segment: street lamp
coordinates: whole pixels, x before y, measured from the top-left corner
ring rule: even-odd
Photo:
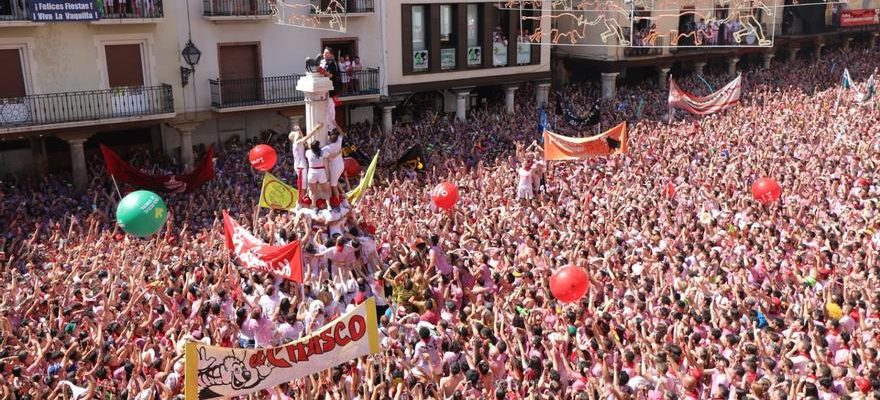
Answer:
[[[194,73],[194,66],[199,62],[201,55],[201,51],[194,45],[190,39],[182,51],[182,55],[185,61],[189,66],[189,68],[181,66],[181,78],[182,86],[186,86],[188,83],[189,76]]]

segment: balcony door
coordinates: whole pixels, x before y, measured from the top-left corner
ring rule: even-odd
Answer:
[[[258,44],[219,44],[219,63],[221,86],[221,94],[223,103],[236,102],[255,102],[261,99],[261,76],[260,49]]]
[[[0,75],[0,99],[7,98],[24,97],[26,94],[26,87],[24,77],[24,72],[22,66],[22,52],[18,49],[0,49],[0,71],[4,71]]]
[[[145,85],[145,81],[142,52],[140,44],[121,44],[117,45],[106,45],[105,49],[108,77],[108,83],[110,88],[129,87],[141,87]]]

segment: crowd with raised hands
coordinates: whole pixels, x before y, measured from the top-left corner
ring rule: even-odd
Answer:
[[[191,340],[224,347],[268,347],[301,338],[371,297],[376,299],[382,351],[251,396],[278,399],[880,399],[880,218],[878,200],[880,193],[880,113],[873,103],[858,103],[836,83],[844,65],[857,77],[867,77],[880,60],[876,50],[827,53],[819,63],[803,61],[745,72],[742,104],[709,117],[667,119],[666,93],[651,83],[619,88],[617,98],[603,101],[602,127],[629,119],[629,153],[575,162],[543,162],[536,105],[524,87],[514,114],[475,108],[464,122],[432,112],[418,122],[394,126],[394,134],[377,137],[365,124],[348,127],[345,138],[369,154],[379,150],[383,166],[417,143],[425,148],[425,171],[380,168],[373,187],[334,228],[305,218],[301,214],[256,209],[260,180],[244,160],[252,142],[229,142],[218,152],[217,177],[196,192],[166,197],[171,215],[164,229],[146,240],[126,236],[111,220],[115,190],[96,158],[91,165],[94,178],[85,196],[75,196],[60,177],[31,184],[7,180],[0,188],[0,398],[50,398],[163,399],[183,394],[183,345]],[[224,246],[220,212],[225,208],[269,244],[303,241],[303,285],[241,268]],[[578,303],[561,303],[549,291],[549,276],[563,266],[583,266],[590,276],[590,290]],[[454,182],[462,196],[455,208],[446,212],[431,204],[429,188],[440,181]],[[762,206],[748,193],[752,182],[767,175],[777,180],[784,191],[779,201]],[[298,175],[290,139],[275,136],[279,176],[294,183]],[[560,89],[574,108],[587,111],[600,91],[589,82]],[[162,157],[145,153],[134,156],[135,164],[168,166]],[[686,74],[674,77],[682,86],[699,93],[703,81]],[[718,87],[731,77],[709,73],[704,79]],[[551,116],[555,131],[577,133]]]

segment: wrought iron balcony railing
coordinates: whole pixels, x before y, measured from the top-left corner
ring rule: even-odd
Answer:
[[[30,16],[28,12],[28,3],[16,0],[0,0],[0,22],[11,21],[30,21]]]
[[[204,0],[204,11],[203,15],[207,17],[237,17],[270,16],[275,13],[271,5],[272,0]]]
[[[648,37],[634,37],[632,45],[624,48],[624,55],[627,57],[637,57],[655,55],[663,55],[664,37],[656,37],[652,38]]]
[[[0,128],[44,125],[88,121],[97,121],[118,118],[128,118],[170,113],[174,112],[172,89],[171,85],[163,84],[159,86],[141,87],[131,87],[34,95],[14,98],[0,98]]]
[[[209,80],[212,103],[212,107],[218,109],[240,107],[249,107],[301,102],[305,100],[304,94],[296,89],[297,82],[305,75],[299,74],[283,76],[227,80],[215,79]],[[335,83],[339,90],[338,96],[344,97],[378,94],[380,89],[379,78],[379,70],[375,68],[369,68],[350,72],[348,78],[342,77]]]
[[[103,9],[99,9],[99,14],[101,19],[142,19],[161,18],[164,16],[163,9],[163,2],[160,0],[128,0],[120,2],[109,1],[101,2],[97,4],[103,4]]]
[[[359,13],[371,13],[375,11],[374,2],[376,0],[311,0],[312,4],[311,13],[313,14],[317,13],[317,10],[321,10],[321,13],[339,13],[343,12],[352,14]]]

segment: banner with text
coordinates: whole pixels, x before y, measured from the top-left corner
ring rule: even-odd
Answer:
[[[99,19],[99,11],[96,0],[34,0],[30,2],[31,21],[36,22],[64,22],[93,21]]]
[[[353,310],[303,338],[278,347],[253,349],[237,349],[204,345],[198,342],[187,342],[185,349],[185,400],[208,399],[246,395],[329,369],[346,362],[380,351],[375,302],[375,298],[369,298]]]
[[[301,244],[299,240],[292,241],[282,246],[272,246],[265,243],[243,228],[223,210],[223,226],[227,249],[234,253],[238,260],[247,268],[263,272],[267,272],[285,279],[301,283],[303,279],[302,272]]]
[[[627,139],[626,122],[622,122],[616,126],[598,135],[584,138],[576,138],[559,135],[549,131],[544,130],[544,159],[550,161],[584,159],[591,156],[598,156],[627,153]]]
[[[841,11],[840,18],[840,27],[853,27],[880,24],[880,9],[850,9]]]
[[[742,76],[740,75],[722,88],[715,92],[703,97],[696,96],[681,89],[674,80],[670,80],[669,85],[669,92],[668,103],[669,107],[680,109],[696,115],[708,115],[737,105],[740,101],[742,86]]]

